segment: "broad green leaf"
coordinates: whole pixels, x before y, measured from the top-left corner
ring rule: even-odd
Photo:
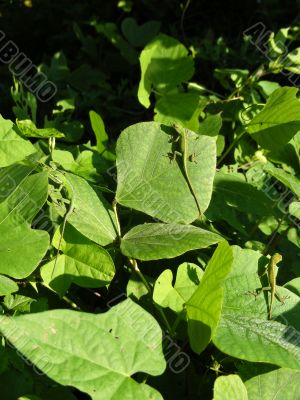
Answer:
[[[180,122],[183,126],[192,130],[197,131],[199,124],[198,117],[201,110],[198,106],[199,104],[199,96],[194,93],[171,93],[160,97],[156,103],[154,111],[155,113],[154,120],[167,125],[176,122]]]
[[[30,120],[26,119],[27,120],[17,120],[16,123],[19,129],[22,134],[23,135],[27,137],[40,138],[48,138],[52,137],[59,138],[63,138],[65,135],[61,132],[54,128],[37,128],[34,123]]]
[[[192,58],[188,55],[188,51],[182,43],[171,37],[164,34],[160,34],[150,42],[143,50],[140,55],[141,75],[138,91],[138,98],[141,104],[147,108],[150,106],[150,102],[149,98],[153,87],[156,90],[160,92],[166,92],[175,87],[179,84],[188,80],[191,78],[194,72],[194,64]]]
[[[226,241],[222,241],[218,246],[208,264],[201,280],[200,284],[192,296],[188,301],[186,305],[188,322],[188,331],[191,347],[197,353],[201,353],[209,343],[215,332],[220,318],[224,294],[224,281],[232,266],[233,260],[232,250]]]
[[[141,260],[156,260],[166,258],[172,258],[181,255],[188,251],[198,249],[205,248],[221,241],[222,237],[217,234],[205,230],[191,225],[168,224],[156,223],[148,223],[141,225],[137,225],[124,235],[121,241],[121,250],[123,254],[129,257]]]
[[[23,279],[30,275],[36,268],[48,249],[49,243],[49,236],[46,231],[38,230],[33,230],[28,226],[23,224],[13,227],[8,223],[2,223],[0,226],[0,235],[1,239],[0,246],[0,273],[4,274],[17,279]]]
[[[163,400],[158,392],[146,385],[138,383],[130,377],[139,371],[152,375],[159,375],[163,373],[166,365],[162,350],[162,333],[158,324],[153,317],[132,301],[128,299],[103,314],[91,314],[68,310],[55,310],[25,315],[13,318],[1,316],[0,332],[28,359],[50,378],[63,385],[73,386],[90,395],[93,400],[107,400],[119,398],[137,400],[152,399]]]
[[[222,119],[220,113],[218,114],[212,115],[208,115],[200,124],[197,132],[201,135],[209,136],[214,137],[218,136],[220,130],[222,126]]]
[[[4,296],[18,291],[19,288],[18,287],[17,283],[10,279],[5,276],[1,275],[0,276],[0,296]]]
[[[252,121],[247,125],[246,129],[257,142],[262,147],[266,149],[275,150],[279,149],[293,138],[300,129],[300,102],[296,96],[298,89],[293,87],[284,87],[278,89],[272,93],[268,99],[266,104],[262,111],[252,119]]]
[[[0,117],[0,167],[5,167],[22,160],[31,154],[35,153],[36,151],[35,147],[28,140],[24,140],[18,133],[16,126],[14,125],[12,121],[4,119],[1,115]]]
[[[38,265],[48,248],[49,244],[49,236],[46,231],[31,229],[30,224],[34,217],[43,205],[47,197],[48,185],[47,174],[43,172],[30,175],[28,167],[23,168],[18,165],[9,167],[10,174],[4,174],[5,186],[7,189],[6,196],[3,196],[4,200],[0,205],[0,273],[4,274],[17,279],[22,279],[30,275]],[[4,172],[8,172],[6,168]]]
[[[268,321],[268,293],[262,294],[256,297],[251,293],[264,286],[269,286],[265,274],[260,281],[258,274],[262,274],[269,259],[252,250],[243,250],[234,245],[234,261],[232,270],[224,283],[224,302],[222,310],[222,315],[213,339],[214,344],[223,352],[234,357],[254,362],[263,362],[294,369],[300,369],[300,359],[299,336],[300,320],[297,308],[299,304],[299,297],[286,289],[276,286],[281,297],[288,296],[284,304],[275,299],[273,306],[273,320]]]
[[[113,242],[116,237],[116,223],[115,216],[110,205],[109,205],[105,199],[95,192],[91,185],[81,177],[66,172],[65,177],[72,191],[72,199],[74,207],[74,212],[68,217],[68,222],[81,233],[95,242],[103,246]]]
[[[102,179],[101,172],[107,171],[109,165],[105,159],[99,153],[95,151],[85,150],[80,153],[76,159],[74,159],[73,155],[70,151],[62,150],[54,150],[52,153],[52,158],[55,163],[62,166],[65,171],[71,172],[84,178],[89,181],[94,181],[98,183]]]
[[[117,160],[118,182],[116,197],[118,203],[143,212],[164,222],[177,223],[190,223],[198,217],[198,209],[194,198],[190,190],[186,177],[182,168],[182,157],[178,156],[175,161],[173,156],[178,144],[173,141],[177,134],[174,129],[155,122],[147,122],[133,125],[123,131],[117,143]],[[194,156],[193,160],[189,160],[188,165],[189,176],[197,196],[202,212],[206,210],[211,197],[216,160],[216,144],[213,138],[206,136],[198,136],[189,131],[191,135],[188,145],[190,152],[190,156]],[[173,189],[176,184],[176,190]]]
[[[16,163],[4,168],[0,168],[0,203],[7,201],[7,199],[16,189],[20,185],[23,180],[33,172],[34,168],[35,167],[31,166]]]
[[[298,178],[286,172],[282,169],[274,167],[272,164],[269,164],[264,167],[265,171],[281,182],[293,192],[297,195],[298,198],[300,198],[300,182]]]
[[[2,183],[7,187],[6,197],[3,193],[3,202],[0,198],[0,230],[2,223],[14,225],[19,225],[25,223],[31,223],[34,217],[38,212],[46,201],[48,193],[48,180],[46,171],[29,175],[30,169],[26,167],[22,168],[20,165],[15,165],[3,171],[3,175],[0,173],[3,177]],[[15,181],[15,177],[17,177],[17,181]]]
[[[297,371],[285,368],[281,368],[269,372],[265,372],[261,374],[257,375],[250,379],[245,382],[245,385],[247,389],[248,395],[249,400],[267,400],[271,399],[282,400],[294,400],[299,398],[299,389],[300,371]]]
[[[98,152],[89,150],[85,150],[80,153],[76,159],[74,159],[73,155],[70,151],[60,150],[54,150],[52,153],[52,158],[55,163],[62,166],[65,171],[71,172],[82,177],[90,182],[95,182],[99,183],[102,179],[101,173],[106,172],[109,166],[108,162]],[[106,155],[110,155],[114,157],[111,153],[105,152]]]
[[[44,282],[62,296],[63,296],[73,282],[79,286],[91,288],[101,287],[107,284],[113,279],[115,272],[114,264],[111,257],[107,251],[83,236],[73,228],[69,226],[65,230],[64,237],[61,243],[60,250],[64,253],[59,255],[55,263],[55,258],[41,268],[41,276]],[[54,238],[54,244],[57,249],[60,239],[60,231]]]
[[[153,293],[153,301],[163,308],[168,307],[176,313],[180,313],[183,309],[183,307],[198,286],[203,273],[202,269],[195,264],[189,263],[183,263],[178,268],[174,288],[172,285],[173,276],[172,271],[168,269],[162,272],[162,274],[156,280]]]
[[[214,395],[213,400],[248,400],[248,396],[246,387],[241,379],[238,375],[232,375],[222,376],[217,378],[214,384]],[[255,398],[258,400],[259,397]],[[250,396],[249,399],[250,400]]]
[[[276,208],[274,208],[274,202],[261,190],[259,190],[245,181],[245,177],[241,174],[225,173],[220,170],[215,177],[212,198],[208,209],[205,214],[210,220],[224,220],[230,225],[242,232],[246,234],[247,231],[238,213],[244,213],[265,217],[274,215],[277,216],[278,212]]]

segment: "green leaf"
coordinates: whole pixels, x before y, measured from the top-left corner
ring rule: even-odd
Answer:
[[[0,235],[1,239],[0,248],[0,273],[7,275],[16,279],[22,279],[27,277],[34,271],[45,254],[49,245],[49,234],[45,231],[37,230],[33,230],[24,225],[20,225],[13,228],[9,224],[3,223],[0,226]]]
[[[208,209],[205,214],[210,220],[224,220],[237,229],[246,233],[245,227],[242,226],[242,222],[237,212],[241,212],[251,214],[263,217],[274,215],[276,216],[278,212],[274,207],[274,204],[268,196],[261,190],[257,189],[249,183],[246,182],[243,174],[237,173],[236,174],[219,171],[215,177],[212,198]]]
[[[18,291],[19,289],[17,283],[10,279],[5,276],[1,275],[0,276],[0,296],[4,296]]]
[[[18,165],[12,165],[14,166],[0,170],[0,178],[3,185],[7,188],[7,192],[0,197],[0,227],[2,223],[14,225],[19,225],[25,223],[31,223],[34,217],[38,212],[46,201],[48,193],[48,180],[46,171],[29,175],[32,169]]]
[[[17,129],[12,121],[4,119],[1,115],[0,117],[0,167],[5,167],[24,159],[26,157],[36,152],[35,148],[29,141],[25,140],[19,136]]]
[[[24,167],[17,165],[4,169],[4,175],[7,191],[6,196],[3,196],[4,201],[0,204],[0,235],[1,239],[0,246],[0,273],[4,274],[17,279],[23,279],[31,274],[47,251],[49,243],[49,234],[45,231],[31,229],[30,224],[32,220],[45,202],[47,197],[48,185],[47,174],[43,172],[29,175],[28,167]]]
[[[224,281],[232,266],[233,260],[232,250],[226,241],[219,244],[207,266],[199,286],[187,303],[188,332],[191,346],[196,353],[201,353],[209,343],[215,332],[220,318],[224,294]]]
[[[162,350],[162,333],[158,324],[153,317],[132,301],[128,299],[103,314],[91,314],[68,310],[55,310],[25,315],[13,318],[1,317],[0,331],[22,354],[50,378],[63,385],[73,386],[90,395],[93,400],[107,400],[121,398],[136,400],[145,398],[162,399],[158,392],[146,385],[138,383],[130,377],[139,371],[152,375],[159,375],[163,373],[166,365]]]
[[[226,376],[221,376],[217,378],[214,384],[214,395],[213,400],[248,400],[247,390],[243,382],[239,376],[231,374]],[[259,395],[256,399],[261,398]],[[251,399],[249,396],[249,400]]]
[[[86,238],[70,226],[67,226],[64,233],[64,237],[61,243],[60,249],[64,254],[58,256],[56,264],[54,259],[41,268],[41,276],[44,282],[62,296],[63,296],[73,282],[82,287],[95,288],[105,286],[113,279],[115,272],[114,264],[110,255],[105,249],[97,245]],[[57,249],[60,239],[60,232],[54,237],[54,244]]]
[[[156,223],[147,223],[142,225],[137,225],[124,235],[121,241],[121,251],[126,256],[141,260],[156,260],[166,258],[172,258],[181,255],[188,251],[198,249],[205,248],[221,241],[222,237],[217,234],[205,230],[191,225],[168,224]]]
[[[281,182],[293,192],[297,195],[298,198],[300,198],[300,183],[298,178],[297,177],[290,174],[279,168],[274,167],[272,164],[269,164],[264,167],[265,171]]]
[[[96,137],[97,147],[97,149],[100,153],[106,150],[108,138],[108,136],[106,132],[105,127],[103,120],[100,115],[96,113],[97,112],[91,110],[89,113],[90,121],[91,125]]]
[[[49,138],[53,137],[58,138],[62,138],[66,136],[61,132],[54,128],[42,128],[40,129],[36,127],[34,123],[30,120],[26,119],[27,120],[17,120],[16,123],[19,129],[22,134],[23,135],[27,137],[40,138]]]
[[[179,122],[185,127],[196,131],[199,125],[198,116],[200,112],[200,108],[198,107],[199,101],[199,96],[194,93],[171,93],[160,97],[156,103],[154,111],[155,113],[154,120],[161,123],[166,124],[171,124],[175,122]]]
[[[116,237],[116,221],[115,216],[111,207],[104,198],[95,192],[91,185],[81,177],[69,173],[65,173],[66,180],[72,189],[72,194],[74,209],[73,213],[68,217],[68,222],[81,233],[93,241],[103,246],[112,243]]]
[[[160,92],[166,92],[183,82],[188,81],[192,76],[194,72],[194,64],[192,58],[188,55],[188,51],[183,44],[172,37],[160,33],[156,38],[151,41],[143,50],[140,55],[141,75],[138,91],[138,98],[141,104],[147,108],[150,106],[150,102],[149,98],[153,87],[156,90]]]
[[[52,150],[52,158],[55,163],[62,166],[65,171],[71,172],[84,178],[89,181],[99,182],[101,179],[100,173],[106,171],[107,171],[109,165],[103,157],[103,152],[101,155],[95,151],[85,150],[81,152],[75,161],[73,155],[70,151],[60,150]],[[111,155],[115,158],[111,153],[105,152],[106,155]]]
[[[283,288],[276,286],[280,297],[288,296],[284,304],[275,299],[273,306],[273,320],[268,320],[268,301],[267,292],[256,297],[251,293],[264,286],[268,286],[265,274],[261,282],[258,276],[262,274],[268,260],[259,253],[252,250],[244,250],[235,245],[233,249],[234,257],[233,269],[225,281],[224,290],[224,301],[221,318],[213,339],[214,344],[223,352],[234,357],[254,362],[264,362],[294,369],[300,369],[300,360],[299,337],[300,320],[297,308],[299,301],[298,296]]]
[[[153,301],[163,308],[168,307],[176,313],[180,313],[183,309],[184,304],[186,303],[198,286],[201,278],[203,276],[203,272],[201,268],[195,264],[189,263],[183,263],[178,268],[174,288],[172,285],[173,276],[172,271],[168,269],[162,272],[162,274],[156,280],[153,293]]]
[[[245,385],[247,389],[248,395],[249,400],[267,400],[271,399],[294,400],[299,397],[299,387],[298,383],[300,379],[300,371],[293,370],[284,368],[280,368],[269,372],[265,372],[261,374],[255,376],[245,382]]]
[[[296,277],[298,278],[295,278],[285,284],[284,287],[296,294],[300,297],[300,277]]]
[[[262,148],[273,150],[278,150],[292,139],[300,129],[300,102],[296,96],[298,89],[293,87],[284,87],[278,89],[272,93],[268,99],[266,104],[262,111],[257,114],[248,125],[246,129]]]
[[[117,142],[117,160],[118,182],[116,196],[117,202],[123,205],[143,212],[164,222],[171,223],[190,223],[198,217],[199,212],[193,195],[190,190],[183,168],[182,157],[178,156],[175,161],[173,156],[178,142],[174,143],[174,135],[177,135],[174,129],[155,122],[147,122],[133,125],[123,131]],[[188,147],[194,159],[188,162],[188,168],[189,176],[194,188],[202,213],[207,209],[211,197],[216,160],[216,146],[215,139],[207,136],[198,136],[190,130]],[[176,184],[176,190],[173,189]]]
[[[214,137],[218,136],[220,130],[222,126],[222,118],[220,114],[221,113],[213,115],[209,115],[201,122],[197,132],[201,135],[204,135]]]

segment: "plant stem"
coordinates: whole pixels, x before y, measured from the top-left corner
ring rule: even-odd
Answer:
[[[129,259],[130,262],[134,271],[140,278],[143,283],[147,289],[149,294],[152,296],[152,289],[142,272],[141,272],[135,259]],[[165,324],[168,331],[171,336],[174,336],[174,333],[164,312],[159,306],[154,303],[154,305],[160,314]]]
[[[140,278],[142,282],[143,282],[149,293],[150,294],[152,294],[152,289],[143,274],[140,270],[138,266],[137,261],[134,259],[129,259],[130,262],[132,266],[134,271]]]
[[[117,229],[117,233],[119,238],[121,237],[121,228],[119,219],[117,211],[117,202],[115,198],[112,203],[112,207],[116,218]]]
[[[237,136],[228,147],[227,149],[223,154],[219,160],[217,164],[218,167],[220,164],[225,158],[236,144],[242,137],[246,132],[247,131],[242,131],[242,133]]]

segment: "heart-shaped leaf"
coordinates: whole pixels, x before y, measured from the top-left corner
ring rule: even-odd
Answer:
[[[162,333],[158,324],[153,317],[129,299],[114,307],[106,313],[97,315],[68,310],[55,310],[29,314],[13,318],[1,316],[0,331],[22,354],[50,378],[63,385],[73,386],[90,395],[93,400],[112,400],[117,398],[136,399],[148,399],[163,400],[158,392],[147,385],[138,383],[130,376],[139,371],[152,375],[159,375],[163,373],[166,365],[162,350]]]
[[[179,150],[179,143],[174,141],[178,136],[174,129],[154,122],[134,124],[122,132],[117,144],[117,160],[118,182],[116,197],[118,203],[143,212],[164,222],[175,223],[192,223],[199,215],[197,205],[188,183],[186,175],[183,170],[183,159],[180,155],[175,159],[177,145]],[[189,152],[187,166],[189,177],[193,186],[202,214],[206,209],[210,201],[216,164],[216,143],[214,138],[202,135],[199,136],[189,130],[188,146]]]

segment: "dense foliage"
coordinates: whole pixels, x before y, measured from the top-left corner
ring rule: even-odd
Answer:
[[[66,12],[67,0],[44,7],[43,2],[26,1],[0,5],[3,23],[0,35],[1,108],[0,125],[0,356],[0,396],[5,400],[91,399],[96,400],[192,399],[237,400],[299,399],[300,361],[300,321],[299,314],[300,276],[299,262],[300,252],[300,102],[298,88],[300,81],[300,28],[297,23],[272,31],[265,18],[252,20],[248,25],[241,21],[238,41],[233,31],[227,31],[227,39],[217,30],[196,26],[189,29],[189,19],[198,14],[189,0],[185,4],[148,2],[103,2],[103,16],[98,18],[96,2],[79,2]],[[22,44],[23,25],[13,32],[7,18],[15,24],[23,18],[31,24],[44,20],[46,11],[48,20],[61,24],[61,31],[51,32],[45,51]],[[15,60],[25,53],[29,61],[20,65]],[[41,38],[47,30],[46,26],[36,30]],[[167,26],[163,24],[168,13],[172,16]]]

